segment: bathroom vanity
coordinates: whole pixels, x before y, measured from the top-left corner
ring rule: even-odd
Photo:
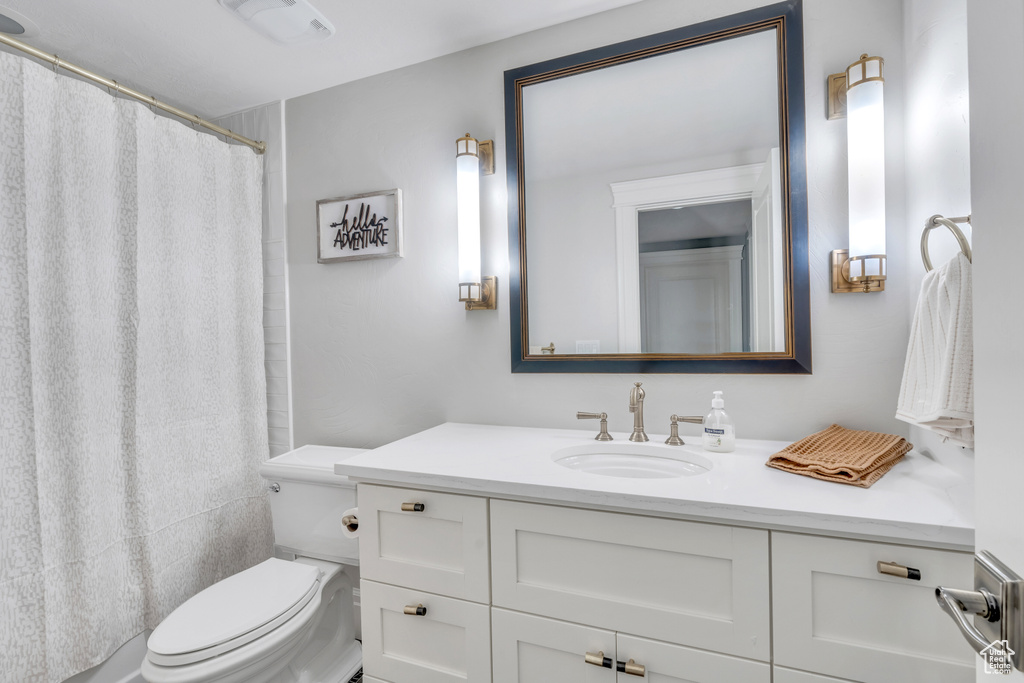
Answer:
[[[368,682],[399,683],[627,682],[634,680],[764,683],[824,683],[830,681],[973,681],[973,656],[934,602],[936,585],[970,585],[973,567],[972,482],[915,451],[869,490],[830,483],[766,468],[764,462],[785,443],[739,440],[735,453],[707,453],[695,445],[672,447],[653,435],[650,444],[633,444],[617,433],[613,442],[597,443],[589,431],[445,424],[336,464],[335,471],[358,481],[364,668]]]

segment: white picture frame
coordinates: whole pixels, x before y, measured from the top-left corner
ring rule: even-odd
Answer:
[[[403,256],[402,213],[401,189],[385,190],[316,201],[317,237],[317,262],[321,264]]]

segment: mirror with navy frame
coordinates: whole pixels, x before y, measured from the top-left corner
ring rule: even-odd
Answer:
[[[811,373],[811,360],[801,0],[792,0],[504,72],[509,205],[511,358],[513,372],[711,373]]]

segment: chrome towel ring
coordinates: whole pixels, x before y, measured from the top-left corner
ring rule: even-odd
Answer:
[[[964,234],[957,225],[957,223],[971,223],[971,216],[965,216],[946,218],[940,215],[933,215],[926,222],[921,240],[921,255],[926,271],[932,271],[933,267],[928,252],[928,237],[931,230],[940,226],[945,226],[952,232],[966,258],[972,262],[972,252],[971,247]]]

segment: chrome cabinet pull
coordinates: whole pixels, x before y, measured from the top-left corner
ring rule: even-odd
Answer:
[[[646,673],[646,669],[644,665],[638,664],[632,659],[627,662],[617,662],[617,671],[636,676],[644,677]]]
[[[426,509],[423,503],[406,502],[407,503],[402,503],[401,508],[402,511],[411,512],[422,512]]]
[[[403,611],[405,615],[418,616],[425,616],[428,610],[421,603],[416,605],[409,605],[405,606]]]
[[[920,570],[895,563],[879,561],[877,564],[878,573],[919,581],[921,580],[921,574]]]
[[[603,650],[596,653],[586,652],[585,655],[585,662],[592,665],[611,669],[613,663],[611,659],[604,656]]]

